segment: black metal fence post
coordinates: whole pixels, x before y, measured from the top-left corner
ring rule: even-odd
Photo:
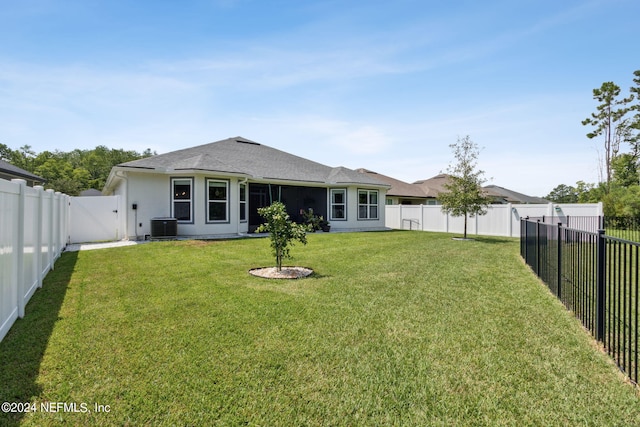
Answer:
[[[597,340],[603,342],[605,334],[605,313],[606,289],[605,285],[606,275],[606,242],[604,236],[605,230],[599,228],[597,236],[597,308],[597,329],[596,336]]]
[[[560,301],[562,301],[562,222],[559,221],[557,231],[557,296]]]
[[[536,274],[540,275],[540,259],[541,253],[540,246],[540,220],[537,220],[536,227]]]

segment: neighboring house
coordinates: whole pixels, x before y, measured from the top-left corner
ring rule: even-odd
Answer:
[[[390,185],[388,192],[387,190],[386,204],[397,205],[395,204],[410,205],[435,205],[439,204],[437,198],[440,193],[447,191],[445,186],[449,181],[449,175],[445,174],[439,174],[431,178],[417,181],[411,184],[362,168],[356,171],[378,179]],[[489,185],[482,188],[492,199],[494,204],[505,204],[509,203],[522,204],[546,204],[550,202],[542,198],[529,196],[495,185]]]
[[[120,195],[126,208],[125,231],[126,238],[140,238],[151,234],[151,219],[158,217],[177,218],[177,235],[186,236],[238,234],[250,232],[263,222],[256,210],[278,200],[284,203],[293,220],[302,221],[302,212],[310,210],[330,221],[332,230],[362,230],[385,229],[384,202],[388,185],[378,180],[343,167],[329,167],[258,143],[241,137],[237,137],[116,165],[111,171],[103,191],[104,195]]]
[[[551,202],[543,198],[529,196],[495,185],[489,185],[484,187],[483,187],[487,194],[494,199],[493,203],[508,204],[506,203],[523,204],[547,204]]]
[[[399,204],[406,205],[412,205],[435,204],[435,197],[431,198],[427,197],[424,190],[417,185],[408,183],[373,171],[362,168],[359,168],[358,172],[369,176],[388,184],[390,187],[386,194],[386,205],[393,205]]]
[[[425,196],[427,199],[427,204],[433,205],[438,204],[437,198],[440,193],[447,191],[445,186],[449,181],[450,176],[446,174],[439,174],[431,178],[424,180],[420,180],[413,183],[424,191]]]
[[[35,185],[42,185],[46,183],[45,179],[13,165],[5,161],[0,159],[0,179],[10,180],[15,179],[22,179],[26,180],[28,186],[32,187]]]
[[[438,205],[437,196],[442,192],[446,191],[444,185],[448,180],[448,175],[441,174],[429,179],[417,181],[413,183],[409,183],[362,168],[357,171],[386,183],[391,187],[387,190],[386,205],[394,205],[398,204],[405,205]]]

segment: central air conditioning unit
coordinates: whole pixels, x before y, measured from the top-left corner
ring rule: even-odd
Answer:
[[[169,217],[157,217],[151,219],[151,238],[160,238],[177,237],[177,219]]]

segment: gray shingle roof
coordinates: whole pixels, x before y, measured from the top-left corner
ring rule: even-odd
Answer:
[[[11,164],[1,159],[0,160],[0,174],[5,175],[8,177],[13,177],[25,179],[43,183],[47,181],[43,178]]]
[[[502,199],[508,203],[540,204],[545,204],[550,202],[543,198],[530,196],[507,189],[496,185],[489,185],[484,187],[488,195],[493,197]]]
[[[431,197],[436,198],[440,193],[448,191],[445,186],[450,181],[449,175],[445,174],[439,174],[431,178],[424,180],[420,180],[413,183],[415,185],[419,186],[424,192],[427,197]]]
[[[371,177],[343,167],[332,168],[241,137],[235,137],[211,143],[158,155],[117,165],[124,168],[137,168],[161,170],[200,170],[204,171],[239,174],[262,180],[278,180],[335,184],[364,184],[380,186],[386,186],[386,184]]]

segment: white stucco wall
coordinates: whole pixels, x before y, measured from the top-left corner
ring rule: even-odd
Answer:
[[[142,238],[151,234],[151,219],[158,217],[171,217],[171,178],[193,178],[192,199],[192,223],[178,222],[178,235],[185,236],[231,234],[246,233],[248,229],[248,221],[239,221],[239,183],[243,180],[236,177],[225,177],[201,174],[187,173],[183,174],[175,173],[162,175],[146,173],[127,172],[126,181],[122,181],[115,192],[124,195],[127,202],[127,233],[129,239]],[[229,182],[228,222],[220,223],[206,223],[206,182],[207,178],[221,179]],[[137,209],[133,210],[133,204],[137,204]]]
[[[347,207],[346,220],[336,220],[329,218],[330,225],[332,230],[355,230],[380,229],[385,227],[385,203],[386,191],[382,189],[376,189],[378,192],[378,220],[358,220],[358,190],[363,189],[375,189],[370,187],[360,186],[350,186],[345,189],[347,189]],[[330,209],[330,200],[328,200],[328,212]],[[328,191],[328,199],[330,196],[330,191]],[[346,188],[344,187],[333,187],[336,188]]]
[[[192,223],[178,222],[178,236],[221,235],[247,233],[249,228],[249,213],[246,215],[247,221],[240,221],[239,211],[240,207],[240,183],[245,183],[244,177],[214,175],[202,173],[178,173],[172,172],[164,174],[152,173],[145,171],[123,171],[118,174],[120,178],[112,192],[122,197],[126,224],[125,229],[126,237],[130,239],[143,239],[151,234],[151,219],[158,217],[171,217],[171,209],[171,178],[193,178],[192,198],[193,208]],[[375,188],[364,186],[337,186],[334,188],[347,188],[347,218],[343,220],[330,220],[332,230],[357,230],[380,229],[385,227],[385,202],[386,190],[378,188],[378,220],[358,220],[358,190]],[[207,223],[206,218],[206,178],[225,180],[229,182],[228,210],[229,208],[228,223]],[[330,192],[327,190],[327,205],[330,210]],[[247,185],[247,207],[249,202],[249,189]],[[133,204],[137,204],[137,209],[133,210]]]

